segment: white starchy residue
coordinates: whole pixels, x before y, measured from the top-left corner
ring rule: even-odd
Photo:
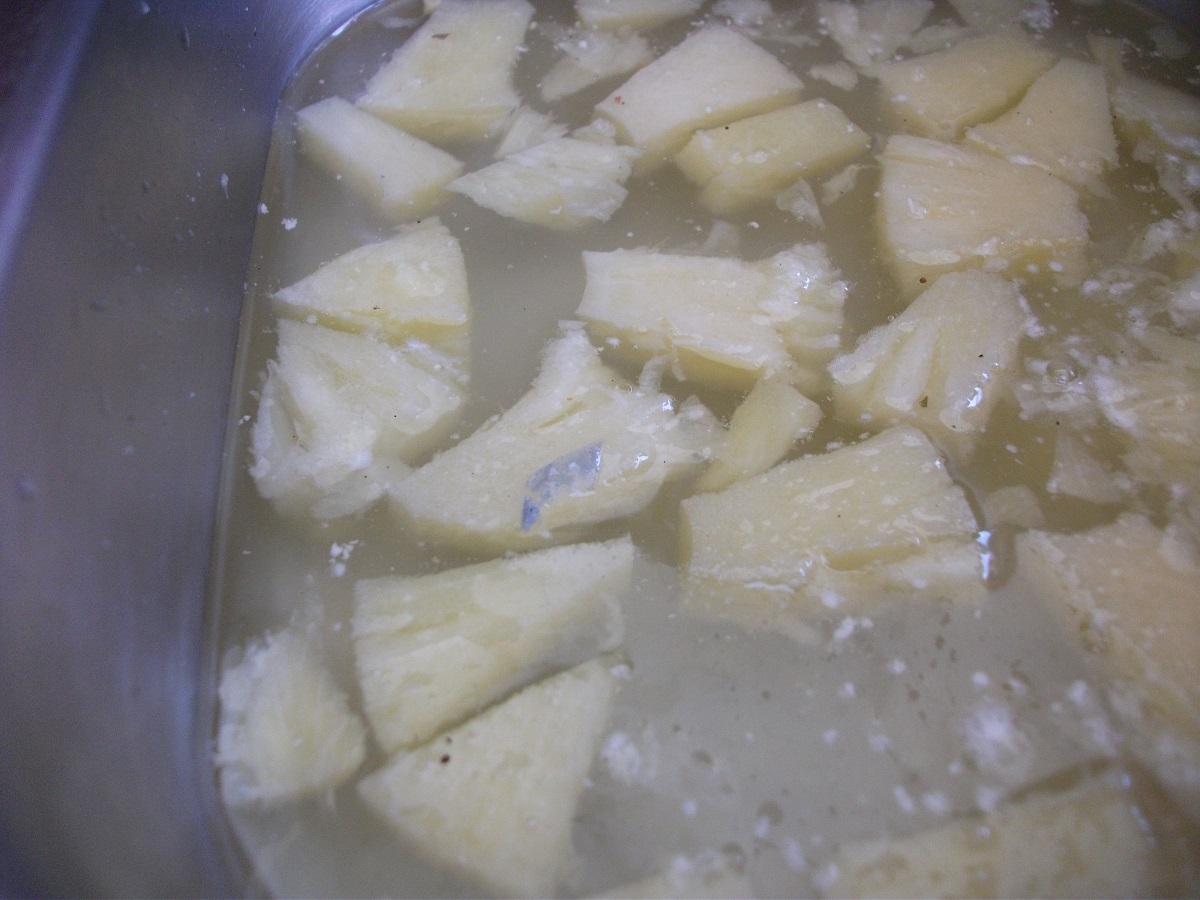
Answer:
[[[906,814],[913,814],[916,810],[916,805],[908,791],[901,785],[896,785],[893,789],[893,796],[899,808]]]
[[[289,217],[281,219],[281,224],[285,230],[290,231],[296,227],[298,223],[298,219]]]
[[[979,703],[963,723],[966,750],[982,773],[998,776],[1007,783],[1017,784],[1023,780],[1033,762],[1034,748],[1029,738],[1015,723],[1014,713],[1009,706],[992,698],[988,698]]]

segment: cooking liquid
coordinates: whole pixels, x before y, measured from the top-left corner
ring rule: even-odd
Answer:
[[[765,897],[813,894],[837,843],[934,828],[1022,787],[1105,757],[1105,742],[1121,743],[1121,733],[1104,706],[1105,688],[1077,640],[1062,631],[1012,567],[1012,527],[995,527],[983,516],[982,497],[1000,486],[1029,485],[1052,531],[1076,531],[1113,520],[1118,509],[1045,492],[1054,446],[1053,424],[1024,421],[1009,400],[998,407],[970,465],[952,470],[978,511],[989,561],[989,598],[980,608],[889,596],[873,607],[815,620],[808,642],[688,617],[679,610],[677,512],[688,485],[669,485],[651,507],[629,520],[595,528],[595,540],[630,531],[642,552],[626,611],[626,679],[577,814],[574,838],[580,861],[564,888],[584,896],[660,871],[672,857],[714,851],[745,872]],[[353,97],[412,29],[419,10],[406,2],[372,9],[346,25],[303,65],[283,96],[266,176],[247,292],[214,584],[215,658],[294,621],[314,626],[334,676],[360,710],[348,621],[356,579],[437,571],[488,558],[426,542],[399,526],[383,502],[362,515],[326,523],[281,517],[258,494],[248,473],[256,393],[276,346],[269,295],[337,255],[393,232],[334,179],[296,154],[292,112],[327,96]],[[472,300],[471,392],[459,437],[519,399],[539,369],[540,350],[578,306],[584,285],[581,251],[639,247],[695,249],[714,224],[693,187],[669,166],[628,183],[629,198],[608,223],[564,234],[504,219],[455,194],[435,212],[463,245]],[[234,835],[263,890],[276,895],[470,895],[472,884],[422,861],[365,811],[351,781],[328,796],[268,811],[250,807],[225,810]],[[854,189],[823,209],[825,228],[803,224],[767,203],[733,221],[741,258],[761,259],[798,241],[821,241],[850,285],[842,349],[903,308],[875,246],[873,219],[879,166],[868,154]],[[1121,164],[1105,178],[1111,197],[1080,196],[1091,229],[1093,272],[1117,264],[1147,225],[1176,211],[1151,166],[1132,162],[1123,144]],[[1021,287],[1046,336],[1022,341],[1022,356],[1049,359],[1067,381],[1076,376],[1061,350],[1070,334],[1106,353],[1125,339],[1127,307],[1055,288],[1036,272]],[[812,45],[762,41],[805,80],[804,100],[823,95],[876,138],[886,134],[872,78],[845,92],[807,74],[810,66],[842,59],[836,44],[818,34],[814,8],[798,18]],[[1161,24],[1123,4],[1061,3],[1045,44],[1065,55],[1088,59],[1087,32],[1126,34],[1140,47],[1154,48],[1148,30]],[[585,124],[616,78],[548,107],[537,102],[537,81],[556,54],[543,29],[530,31],[515,77],[523,98],[573,128]],[[1188,86],[1200,57],[1193,46],[1185,57],[1126,56],[1131,69]],[[830,399],[818,397],[827,414],[816,434],[793,456],[861,438],[833,418]],[[1101,427],[1090,450],[1117,468],[1118,436]],[[657,53],[674,44],[690,29],[687,19],[650,33]],[[450,148],[471,170],[489,162],[494,144]],[[541,3],[535,21],[572,24],[569,4]],[[1137,507],[1163,520],[1167,491],[1141,491]],[[741,398],[701,391],[698,395],[725,419]],[[666,385],[681,401],[695,389],[687,383]],[[373,746],[364,773],[386,761]],[[940,4],[926,23],[954,17]]]

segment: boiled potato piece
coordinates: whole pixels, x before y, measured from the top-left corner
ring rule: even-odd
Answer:
[[[575,0],[575,8],[580,21],[591,27],[612,30],[626,29],[639,30],[649,30],[672,20],[693,14],[703,5],[703,0]]]
[[[818,5],[819,21],[839,46],[847,60],[857,66],[864,67],[890,59],[919,29],[934,7],[932,0],[868,0],[864,2],[835,2],[823,0]]]
[[[239,661],[223,669],[219,689],[220,711],[216,757],[223,800],[230,805],[254,804],[273,805],[328,791],[350,777],[365,759],[366,729],[321,661],[309,637],[296,628],[289,628],[247,645]]]
[[[297,113],[297,132],[302,153],[342,180],[385,217],[394,220],[413,219],[422,215],[444,199],[444,187],[462,172],[463,165],[451,155],[364,112],[341,98],[333,97],[304,108]]]
[[[639,360],[666,353],[681,376],[707,384],[744,387],[765,376],[781,373],[810,389],[823,381],[823,367],[839,348],[846,288],[819,245],[800,245],[757,263],[732,258],[659,253],[639,249],[584,253],[586,284],[578,314],[597,338],[618,340],[618,351]]]
[[[968,126],[993,119],[1014,105],[1037,77],[1054,63],[1054,55],[1039,47],[1017,30],[1003,30],[980,37],[964,40],[949,48],[911,59],[884,65],[879,69],[880,89],[884,107],[896,128],[907,133],[944,140],[957,140]]]
[[[796,620],[841,606],[844,601],[859,605],[891,592],[974,601],[982,600],[985,592],[975,521],[962,489],[951,481],[942,458],[919,430],[900,425],[853,446],[783,463],[760,476],[740,481],[720,493],[696,495],[683,501],[681,537],[687,608],[694,613],[733,620],[748,627],[789,630]]]
[[[977,271],[944,274],[897,317],[865,334],[855,350],[834,360],[830,365],[837,415],[845,421],[877,428],[901,422],[913,423],[956,457],[969,457],[975,441],[985,428],[996,401],[1005,393],[1017,362],[1018,345],[1027,319],[1019,292],[1010,281]]]
[[[523,105],[503,125],[503,136],[494,153],[495,159],[500,159],[554,139],[564,137],[567,133],[567,127],[557,122],[550,116]]]
[[[839,108],[825,100],[813,100],[741,120],[726,126],[698,131],[675,158],[675,163],[689,179],[701,187],[701,201],[716,215],[727,215],[770,199],[797,180],[823,174],[849,162],[867,149],[870,137],[851,122]]]
[[[529,392],[509,410],[390,489],[401,514],[443,539],[468,546],[519,549],[569,540],[585,526],[633,514],[651,501],[665,481],[696,470],[710,454],[720,427],[705,407],[690,401],[676,411],[673,399],[655,390],[633,389],[603,364],[580,326],[574,324],[546,348],[542,369]]]
[[[534,10],[525,0],[443,0],[429,18],[370,80],[357,103],[360,108],[416,136],[435,142],[486,139],[521,102],[510,77]]]
[[[413,337],[458,353],[466,365],[466,343],[470,312],[465,263],[459,243],[436,218],[406,229],[394,238],[356,248],[319,267],[317,271],[272,295],[276,314],[348,332],[375,334],[394,344]]]
[[[405,475],[408,466],[446,436],[464,399],[464,382],[456,359],[415,342],[398,348],[370,338],[283,319],[278,324],[278,360],[270,362],[251,439],[254,462],[250,471],[261,494],[287,512],[332,517],[357,512],[382,495],[385,478]]]
[[[606,78],[627,74],[653,61],[654,53],[646,38],[638,34],[618,34],[593,28],[581,31],[571,30],[555,45],[561,55],[543,77],[540,86],[541,98],[547,102],[554,102],[576,93]]]
[[[1053,175],[1080,186],[1095,182],[1117,161],[1116,139],[1112,123],[1105,72],[1101,66],[1072,59],[1063,59],[1037,78],[1019,104],[996,120],[975,126],[966,132],[967,141],[1014,162],[1036,165]]]
[[[1125,492],[1117,481],[1115,472],[1090,453],[1082,441],[1064,429],[1056,434],[1053,460],[1046,486],[1047,493],[1069,496],[1100,504],[1120,502],[1125,496]]]
[[[619,139],[643,151],[638,170],[648,172],[675,154],[697,129],[727,124],[742,118],[793,104],[803,87],[799,79],[775,57],[738,32],[724,26],[709,26],[695,33],[632,76],[596,107],[598,113],[616,123]]]
[[[629,538],[605,543],[559,547],[424,576],[362,580],[355,585],[354,646],[366,713],[381,746],[389,752],[428,740],[517,689],[555,671],[576,665],[618,647],[623,637],[621,602],[630,588],[634,550]]]
[[[1145,143],[1161,152],[1174,153],[1200,158],[1200,99],[1165,85],[1131,75],[1122,75],[1113,88],[1111,98],[1113,112],[1123,137],[1132,144]]]
[[[1078,196],[1071,187],[1035,167],[1017,165],[984,152],[922,138],[900,135],[891,137],[884,148],[878,210],[882,241],[903,293],[912,296],[945,271],[972,268],[1026,274],[1031,266],[1048,268],[1063,284],[1076,284],[1082,279],[1088,235],[1087,220],[1078,207]]]
[[[403,839],[435,861],[468,875],[488,894],[531,897],[552,897],[572,855],[571,830],[573,816],[616,692],[615,678],[601,662],[595,660],[533,685],[428,744],[397,754],[386,767],[359,782],[359,793],[370,810],[387,822]]]

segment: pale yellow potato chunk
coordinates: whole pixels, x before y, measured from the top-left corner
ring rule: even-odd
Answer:
[[[593,28],[569,32],[555,45],[561,55],[543,77],[540,86],[541,98],[549,103],[560,100],[607,78],[626,74],[651,62],[655,55],[646,38],[638,34],[615,33]]]
[[[701,187],[700,200],[716,215],[728,215],[758,203],[773,199],[776,194],[800,179],[824,174],[851,161],[865,151],[871,142],[869,136],[851,122],[839,108],[825,100],[814,100],[740,120],[727,126],[698,131],[675,158],[675,163],[691,181]]]
[[[1114,85],[1111,96],[1112,109],[1123,137],[1132,144],[1144,142],[1161,152],[1176,153],[1194,157],[1200,156],[1200,99],[1168,86],[1132,75],[1122,75]]]
[[[703,4],[703,0],[575,0],[575,8],[580,21],[591,27],[610,30],[628,29],[637,30],[649,30],[665,23],[697,12]]]
[[[985,36],[964,40],[949,48],[911,59],[887,64],[879,68],[880,90],[883,104],[895,127],[907,133],[944,140],[955,140],[961,137],[965,128],[994,118],[1015,104],[1038,76],[1054,64],[1054,55],[1039,47],[1016,30],[1002,30]]]
[[[366,755],[366,727],[350,708],[346,697],[324,666],[310,637],[291,627],[247,645],[239,660],[223,669],[219,689],[220,711],[216,755],[222,798],[230,805],[256,804],[275,805],[331,790],[356,772]]]
[[[696,401],[683,404],[677,412],[673,399],[655,390],[630,387],[602,363],[581,328],[575,325],[546,347],[542,369],[529,392],[509,409],[390,489],[400,514],[445,540],[470,547],[529,548],[573,539],[585,526],[633,514],[649,503],[666,480],[691,473],[706,461],[721,429],[710,412]]]
[[[534,10],[525,0],[443,0],[425,23],[405,41],[386,64],[371,78],[357,103],[360,108],[412,134],[436,142],[486,139],[521,102],[510,77]]]
[[[573,816],[616,692],[616,680],[601,662],[593,661],[533,685],[430,743],[396,755],[384,768],[360,781],[358,788],[364,803],[406,842],[436,862],[463,873],[488,894],[523,897],[552,897],[572,857],[571,830]]]
[[[380,215],[393,220],[413,219],[422,215],[445,199],[444,187],[462,172],[462,163],[449,154],[378,119],[340,98],[332,97],[304,108],[297,113],[297,132],[302,153],[339,178],[352,190],[370,203]]]
[[[967,130],[967,141],[1014,162],[1035,165],[1064,180],[1082,186],[1097,181],[1117,160],[1116,139],[1112,123],[1105,72],[1100,65],[1064,58],[1037,79],[1017,106],[996,120]]]
[[[864,334],[855,350],[837,358],[830,365],[837,416],[845,421],[878,428],[901,422],[915,424],[955,457],[968,457],[980,433],[985,429],[996,401],[1007,392],[1017,361],[1018,346],[1027,318],[1019,292],[1010,281],[978,271],[944,274],[895,319]]]
[[[951,480],[941,457],[923,434],[911,426],[898,426],[855,445],[781,464],[762,475],[738,482],[720,493],[696,495],[683,501],[681,539],[687,608],[697,614],[733,620],[748,627],[787,630],[797,621],[849,603],[859,606],[894,593],[979,602],[985,593],[976,522],[962,490]]]
[[[1078,206],[1078,195],[1071,187],[1035,167],[1017,165],[984,152],[922,138],[900,135],[890,138],[883,153],[878,212],[881,239],[902,292],[911,297],[944,272],[979,267],[998,273],[1028,274],[1031,266],[1051,271],[1063,285],[1079,284],[1085,271],[1088,223]]]
[[[639,171],[650,171],[676,153],[697,129],[727,124],[742,118],[793,104],[803,87],[799,79],[772,55],[732,28],[711,25],[695,33],[639,71],[595,107],[598,113],[616,123],[619,139],[643,151],[638,165]]]
[[[435,219],[410,227],[391,239],[358,247],[319,267],[314,273],[272,295],[276,314],[348,332],[374,334],[394,344],[413,337],[460,354],[465,365],[470,307],[464,258],[459,243],[439,221]]]
[[[360,580],[355,586],[353,639],[365,710],[380,746],[387,752],[425,742],[525,685],[619,647],[623,636],[621,604],[630,587],[634,554],[632,543],[626,538],[606,543],[557,547],[424,576]]]
[[[890,59],[919,29],[934,7],[932,0],[868,0],[864,2],[838,2],[823,0],[817,6],[820,23],[839,46],[847,60],[857,66],[864,67]]]

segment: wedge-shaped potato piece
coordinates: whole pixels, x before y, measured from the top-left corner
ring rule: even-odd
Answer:
[[[537,111],[527,106],[522,106],[503,125],[503,136],[494,153],[495,159],[500,159],[549,141],[566,136],[568,130],[566,126],[555,121],[551,116]]]
[[[223,669],[219,688],[220,714],[216,757],[223,800],[230,805],[257,804],[274,805],[330,790],[352,775],[365,758],[366,727],[350,709],[347,699],[321,661],[309,638],[296,628],[289,628],[248,645],[238,662]]]
[[[386,473],[379,468],[395,461],[392,478],[404,474],[410,464],[446,436],[464,399],[463,380],[456,359],[415,341],[398,348],[370,338],[282,319],[278,324],[278,361],[270,362],[252,435],[254,462],[250,471],[261,494],[289,513],[308,512],[324,519],[359,511],[382,494]]]
[[[402,751],[383,769],[360,781],[359,792],[366,804],[406,841],[435,861],[465,873],[490,894],[531,897],[551,897],[573,853],[570,835],[573,816],[616,692],[615,679],[600,661],[592,661],[529,687],[437,739],[409,752]]]
[[[968,126],[991,120],[1014,105],[1037,77],[1055,63],[1053,54],[1039,47],[1014,28],[966,40],[949,48],[911,59],[887,64],[879,69],[880,88],[883,104],[895,127],[907,133],[945,140],[957,140]]]
[[[1088,235],[1087,218],[1079,211],[1077,194],[1071,187],[1035,167],[1018,165],[980,151],[931,140],[900,135],[890,138],[883,153],[879,208],[882,241],[903,292],[911,297],[945,271],[982,267],[989,271],[1027,274],[1029,265],[1048,268],[1064,284],[1076,284],[1082,279]]]
[[[1132,144],[1144,142],[1161,152],[1176,153],[1200,158],[1200,98],[1148,79],[1123,74],[1113,88],[1111,98],[1113,112],[1123,137]]]
[[[889,592],[977,601],[984,596],[982,565],[976,540],[977,525],[963,492],[949,477],[942,458],[919,430],[901,425],[853,446],[780,464],[765,474],[736,483],[720,493],[693,496],[682,503],[682,555],[687,588],[686,607],[699,614],[731,619],[749,627],[787,629],[797,620],[849,602],[860,604]]]
[[[596,107],[598,113],[617,124],[619,139],[643,151],[638,167],[640,171],[650,171],[680,150],[696,129],[728,124],[744,117],[780,108],[795,102],[802,88],[800,80],[771,54],[738,32],[723,26],[709,26],[697,32],[636,73]]]
[[[360,581],[355,585],[354,642],[366,713],[381,746],[388,752],[426,741],[528,683],[618,647],[624,634],[621,603],[631,584],[634,549],[627,538],[606,543],[557,547],[420,577],[395,577]]]
[[[704,0],[575,0],[575,8],[580,21],[591,27],[612,30],[626,29],[639,30],[648,30],[678,18],[691,15],[699,10]]]
[[[350,188],[372,204],[381,215],[392,220],[412,219],[422,215],[444,199],[444,186],[462,173],[463,165],[451,155],[364,112],[341,98],[333,97],[304,108],[297,113],[297,131],[302,152],[334,175],[340,177]]]
[[[354,249],[321,266],[314,273],[277,292],[273,297],[276,314],[344,331],[375,334],[394,344],[413,337],[459,354],[466,364],[466,345],[470,311],[465,263],[459,243],[437,219],[408,228],[394,238]]]
[[[732,258],[655,253],[639,249],[584,253],[586,287],[578,312],[598,339],[617,338],[619,351],[639,360],[666,353],[683,377],[714,385],[746,387],[761,377],[780,373],[810,388],[822,381],[822,369],[839,347],[846,288],[819,245],[799,245],[756,264]]]
[[[758,382],[733,414],[725,441],[718,447],[715,458],[696,485],[698,491],[720,490],[739,480],[763,473],[784,458],[798,440],[811,434],[822,418],[821,408],[783,380],[766,379]]]
[[[972,127],[966,133],[967,141],[1014,162],[1036,165],[1056,176],[1077,185],[1095,183],[1117,160],[1116,139],[1112,124],[1105,73],[1101,66],[1072,59],[1062,59],[1035,81],[1017,106],[996,120]]]
[[[834,858],[834,880],[825,889],[829,897],[933,897],[1170,896],[1195,890],[1194,873],[1170,859],[1181,847],[1168,848],[1146,821],[1149,803],[1159,806],[1162,799],[1147,796],[1153,789],[1132,790],[1123,786],[1119,777],[1094,777],[1064,793],[1035,793],[1001,806],[994,813],[905,837],[843,845]],[[1177,818],[1168,812],[1161,815],[1163,831],[1178,832]]]
[[[830,365],[837,415],[845,421],[878,428],[904,421],[918,426],[956,457],[968,457],[977,438],[985,428],[996,401],[1006,392],[1017,361],[1017,349],[1027,319],[1019,292],[1010,281],[977,271],[944,274],[897,317],[865,334],[855,350],[834,360]]]
[[[639,34],[614,33],[592,28],[584,30],[571,30],[555,44],[560,56],[542,78],[540,88],[542,99],[548,103],[560,100],[607,78],[626,74],[651,62],[655,56],[647,39]]]
[[[665,480],[694,471],[708,456],[721,427],[700,403],[686,402],[677,412],[672,398],[656,391],[630,387],[602,363],[581,328],[575,325],[547,346],[541,371],[529,392],[506,412],[390,489],[403,514],[443,539],[463,544],[496,548],[526,548],[571,540],[584,526],[633,514],[651,501]]]
[[[701,201],[716,215],[728,215],[769,199],[799,179],[821,175],[850,161],[867,149],[870,137],[851,122],[839,108],[825,100],[813,100],[740,120],[731,125],[698,131],[675,158],[675,162],[688,178],[701,187]]]
[[[436,142],[482,139],[490,135],[521,102],[510,77],[534,9],[524,0],[442,0],[429,18],[370,80],[357,106],[412,134]]]
[[[1046,492],[1082,499],[1089,502],[1101,504],[1120,502],[1125,496],[1125,492],[1117,481],[1114,471],[1090,453],[1082,441],[1065,429],[1056,433],[1053,461],[1046,485]]]
[[[847,60],[857,66],[864,67],[890,59],[919,29],[934,7],[932,0],[868,0],[864,2],[835,2],[823,0],[818,5],[819,21],[839,46]]]

